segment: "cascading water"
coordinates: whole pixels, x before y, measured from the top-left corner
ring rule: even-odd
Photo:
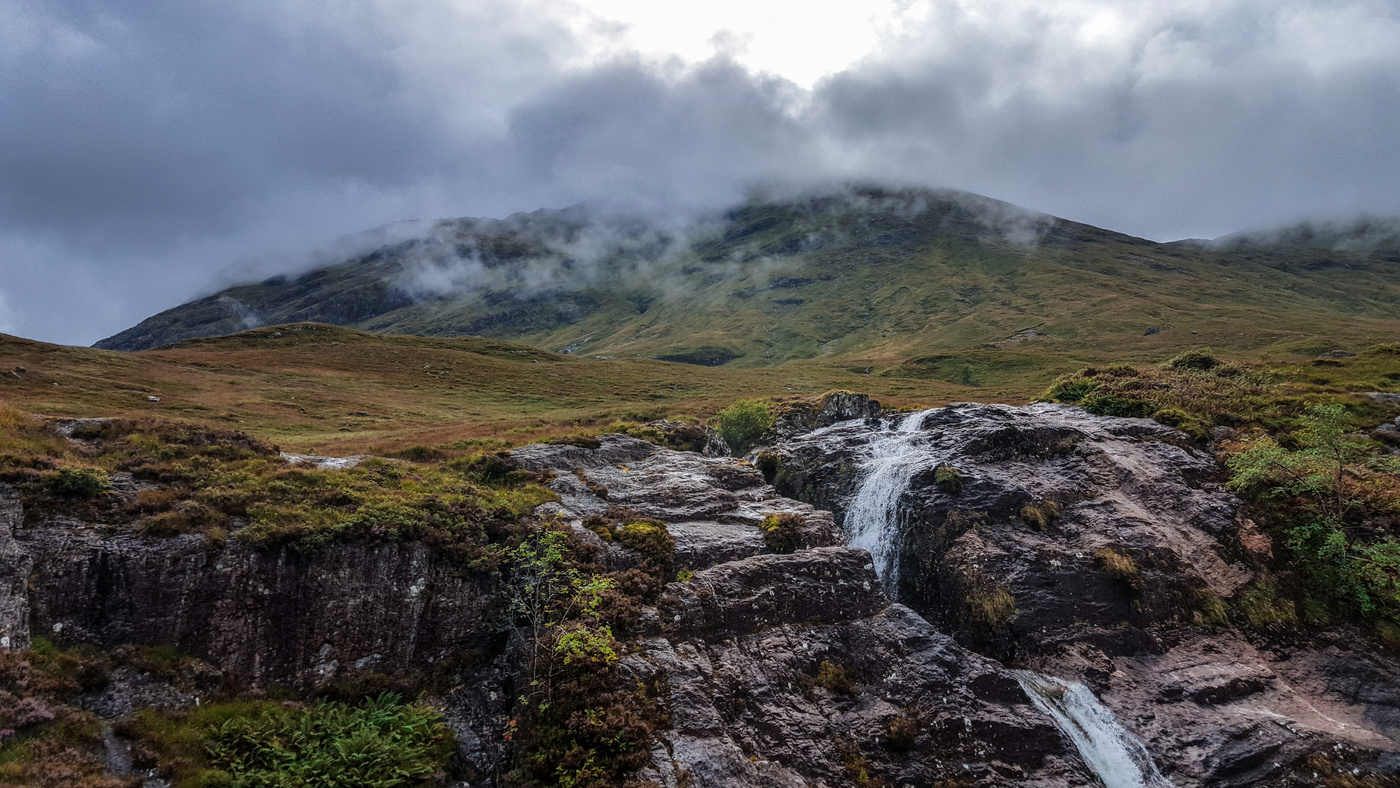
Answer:
[[[875,435],[870,444],[870,455],[863,465],[865,476],[857,493],[848,506],[844,519],[844,529],[849,546],[865,549],[871,554],[877,572],[885,588],[892,593],[897,586],[898,574],[897,549],[898,501],[908,487],[915,472],[923,466],[919,444],[921,426],[931,409],[908,415],[895,430]]]
[[[1062,733],[1072,741],[1086,763],[1096,774],[1106,788],[1171,788],[1172,783],[1160,774],[1144,745],[1118,723],[1112,712],[1102,705],[1089,689],[1081,683],[1064,681],[1025,670],[1013,670],[1012,672],[1035,706],[1051,717]]]

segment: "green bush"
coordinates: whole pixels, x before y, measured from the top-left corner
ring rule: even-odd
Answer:
[[[50,493],[60,497],[74,499],[91,499],[109,488],[110,484],[106,471],[94,468],[61,468],[47,480],[47,487]]]
[[[767,404],[761,401],[748,399],[740,399],[716,415],[716,429],[729,445],[732,453],[736,456],[742,456],[748,452],[774,424],[774,417]]]
[[[1042,399],[1056,402],[1077,403],[1099,388],[1099,383],[1082,377],[1083,373],[1059,377],[1046,392],[1042,395]]]
[[[951,495],[956,495],[962,491],[963,485],[961,474],[957,468],[949,464],[941,463],[935,468],[934,481],[940,490]]]
[[[1168,369],[1180,370],[1209,371],[1224,365],[1221,361],[1210,353],[1208,348],[1183,352],[1170,360],[1165,365]]]
[[[625,546],[639,553],[661,570],[668,571],[674,559],[675,539],[668,532],[665,524],[655,520],[643,520],[627,523],[614,534],[616,540]]]
[[[765,547],[775,553],[791,553],[802,546],[802,531],[805,526],[805,518],[796,513],[767,514],[761,525]]]
[[[1144,417],[1153,410],[1150,403],[1131,397],[1098,391],[1089,394],[1082,399],[1081,404],[1085,411],[1095,415],[1125,417]]]

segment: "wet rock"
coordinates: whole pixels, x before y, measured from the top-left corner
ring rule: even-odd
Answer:
[[[621,435],[602,435],[597,449],[563,445],[538,444],[514,450],[511,456],[525,468],[557,474],[548,486],[562,497],[559,502],[543,505],[536,512],[543,516],[558,517],[581,526],[582,519],[616,506],[675,526],[668,529],[676,539],[677,568],[697,569],[752,555],[763,550],[762,533],[758,527],[769,514],[794,513],[804,517],[803,542],[810,547],[840,544],[840,537],[830,513],[779,495],[754,467],[743,460],[659,448],[647,442]]]
[[[1098,417],[1061,405],[1019,407],[958,404],[926,413],[919,421],[849,422],[789,440],[776,448],[786,475],[778,486],[785,491],[814,491],[842,517],[864,488],[871,456],[890,456],[892,441],[909,441],[900,461],[912,464],[885,525],[895,558],[886,577],[895,596],[976,651],[1025,663],[1041,673],[1086,683],[1126,729],[1147,744],[1159,767],[1179,786],[1314,785],[1309,759],[1320,753],[1366,773],[1395,774],[1400,678],[1392,662],[1352,636],[1352,648],[1303,642],[1286,654],[1274,653],[1225,625],[1203,629],[1212,600],[1228,599],[1250,581],[1254,567],[1270,559],[1273,546],[1219,482],[1213,453],[1195,446],[1175,431],[1147,420]],[[958,485],[939,484],[939,466],[957,469]]]
[[[891,785],[935,785],[942,779],[980,785],[1093,785],[1083,766],[1058,735],[1049,720],[1032,707],[1012,676],[997,663],[966,651],[907,608],[885,599],[866,552],[847,548],[820,548],[789,555],[758,556],[700,571],[690,583],[671,583],[660,613],[666,632],[649,638],[625,662],[637,675],[660,670],[667,678],[665,710],[671,725],[657,734],[664,747],[644,774],[662,785],[719,786],[796,786],[849,784],[858,772]],[[851,685],[822,684],[823,670],[843,676]],[[891,741],[891,729],[907,724],[908,741]]]
[[[774,438],[780,440],[853,419],[871,419],[881,417],[882,409],[879,402],[872,399],[867,395],[843,391],[834,391],[813,399],[803,399],[785,403],[779,406],[779,411],[773,431]]]
[[[19,501],[0,499],[0,650],[28,648],[30,643],[28,585],[33,561],[14,537],[23,520],[22,509]]]
[[[1001,656],[1048,650],[1070,641],[1101,642],[1110,652],[1133,653],[1150,640],[1141,634],[1142,627],[1190,616],[1200,592],[1228,596],[1252,577],[1250,568],[1223,558],[1222,539],[1235,539],[1237,499],[1211,480],[1217,472],[1211,452],[1193,449],[1180,433],[1149,420],[1096,417],[1062,405],[1007,406],[960,404],[929,412],[909,438],[917,450],[907,461],[917,466],[896,504],[899,527],[888,536],[896,570],[889,575],[894,596],[983,650]],[[826,490],[821,502],[843,514],[861,484],[861,468],[875,440],[890,439],[890,433],[857,420],[792,440],[778,448],[789,485]],[[1005,621],[978,621],[977,605],[999,588],[1011,595],[1017,614]],[[1132,561],[1132,576],[1104,571],[1102,550]],[[952,491],[936,479],[938,466],[956,468],[960,484]]]
[[[68,642],[87,642],[109,649],[124,644],[169,645],[215,664],[237,682],[251,685],[280,684],[308,688],[370,672],[398,673],[422,670],[461,651],[491,648],[500,635],[498,578],[463,573],[422,544],[342,545],[307,553],[290,550],[259,551],[234,543],[218,549],[196,535],[159,539],[124,533],[104,537],[91,529],[51,527],[20,530],[15,541],[32,562],[27,602],[32,623]]]
[[[576,519],[611,504],[666,522],[676,542],[676,565],[699,570],[689,581],[670,583],[655,608],[644,609],[639,628],[644,639],[622,658],[622,687],[664,676],[663,711],[670,726],[660,731],[651,764],[637,776],[664,786],[800,786],[849,784],[859,772],[894,785],[934,785],[940,780],[965,780],[980,785],[1091,785],[1086,769],[1001,665],[964,649],[905,606],[890,604],[866,551],[840,546],[831,514],[777,494],[748,463],[647,447],[622,436],[602,436],[598,448],[529,446],[525,462],[535,470],[554,472],[561,502],[540,507],[541,514]],[[757,525],[765,513],[800,513],[808,523],[802,548],[791,554],[767,554]],[[908,726],[910,741],[891,744],[889,728],[897,720]],[[605,487],[607,501],[588,491]]]

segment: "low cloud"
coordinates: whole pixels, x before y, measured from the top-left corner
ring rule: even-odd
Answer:
[[[8,298],[4,292],[0,290],[0,333],[11,334],[15,333],[15,324],[12,318],[12,313],[9,305]]]

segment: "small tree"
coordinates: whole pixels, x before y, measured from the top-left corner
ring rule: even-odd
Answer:
[[[524,620],[529,630],[527,644],[528,691],[520,697],[522,705],[535,704],[545,709],[553,697],[553,679],[565,666],[582,659],[614,661],[617,654],[611,649],[612,635],[608,626],[588,627],[587,621],[595,621],[603,593],[614,586],[611,579],[580,573],[567,558],[567,532],[546,528],[531,533],[506,554],[511,578],[507,586],[509,609],[512,614]],[[583,619],[574,625],[560,628],[563,632],[556,637],[555,627],[575,619]]]
[[[769,408],[764,402],[750,399],[740,399],[718,413],[716,419],[717,430],[729,445],[733,454],[738,457],[746,454],[773,425],[775,420]]]

